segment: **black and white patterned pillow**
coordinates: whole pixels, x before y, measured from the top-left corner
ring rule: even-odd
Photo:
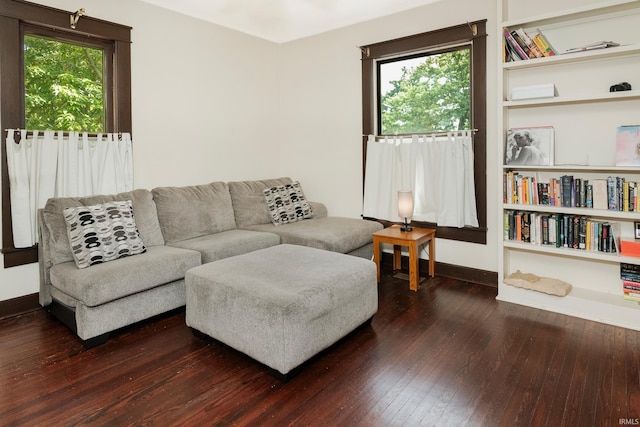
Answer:
[[[294,222],[313,217],[313,213],[311,208],[306,199],[298,181],[292,183],[269,188],[263,191],[272,222],[276,225],[280,225]]]
[[[67,230],[73,256],[78,268],[85,268],[95,264],[102,263],[128,256],[144,253],[146,250],[135,222],[131,200],[115,201],[97,205],[65,208],[63,212],[67,226]]]

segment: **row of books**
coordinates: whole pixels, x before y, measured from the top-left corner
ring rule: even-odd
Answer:
[[[585,208],[631,212],[640,211],[640,201],[638,195],[640,184],[634,181],[629,181],[625,178],[610,176],[605,179],[594,179],[590,180],[570,175],[564,175],[558,178],[551,178],[547,181],[540,182],[535,176],[526,176],[514,171],[503,172],[503,202],[510,204],[538,205]]]
[[[552,214],[546,214],[512,210],[505,210],[504,215],[504,240],[518,241],[540,245],[548,245],[573,249],[611,253],[619,253],[620,232],[618,223],[593,219],[583,216],[558,213]]]
[[[622,281],[624,299],[640,303],[640,265],[625,263],[620,263],[620,277]]]
[[[540,30],[536,30],[535,33],[527,32],[522,28],[511,30],[505,28],[504,31],[505,60],[509,62],[552,56],[556,55],[556,51],[551,46]]]

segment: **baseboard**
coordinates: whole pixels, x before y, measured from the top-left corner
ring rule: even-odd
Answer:
[[[39,297],[38,293],[34,293],[11,299],[2,301],[0,301],[0,318],[9,317],[28,312],[41,308],[39,301]]]
[[[436,261],[435,269],[436,276],[447,277],[459,280],[467,281],[473,283],[498,288],[498,276],[497,272],[483,270],[439,262]],[[382,253],[382,259],[383,267],[392,268],[392,253]],[[420,272],[428,272],[428,260],[420,259],[419,264]],[[401,261],[403,269],[408,270],[408,256],[403,255]]]
[[[448,277],[473,283],[495,287],[497,288],[498,277],[497,272],[483,270],[438,262],[436,262],[436,276]],[[32,311],[41,308],[38,294],[34,293],[0,302],[0,318],[8,317]],[[383,267],[391,268],[392,264],[392,255],[389,253],[382,253]],[[428,260],[420,259],[420,271],[424,272],[428,271]],[[402,256],[402,265],[404,269],[408,269],[408,257]]]

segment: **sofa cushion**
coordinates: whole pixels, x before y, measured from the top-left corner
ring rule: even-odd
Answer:
[[[292,183],[273,187],[263,190],[266,204],[270,214],[271,220],[274,225],[280,225],[295,222],[313,217],[313,212],[306,199],[298,181]]]
[[[223,182],[215,182],[210,184],[181,187],[159,187],[152,190],[154,200],[156,204],[160,226],[166,243],[172,243],[229,230],[236,228],[234,213],[228,186]]]
[[[147,247],[153,246],[164,245],[164,240],[159,224],[156,206],[151,191],[144,189],[137,189],[132,191],[111,195],[100,195],[80,198],[81,203],[87,206],[114,201],[131,200],[133,207],[133,213],[142,239]]]
[[[244,230],[230,230],[226,231],[170,244],[173,246],[197,251],[201,253],[203,264],[269,247],[280,244],[280,238],[277,234]]]
[[[279,226],[271,224],[255,225],[247,228],[251,230],[269,232],[279,234],[282,244],[293,244],[323,249],[346,254],[372,242],[372,233],[384,228],[379,222],[353,218],[335,217],[325,217],[306,220]]]
[[[78,268],[85,268],[97,264],[125,257],[144,253],[146,249],[137,228],[131,200],[110,202],[96,205],[67,208],[63,210],[73,257]]]
[[[63,212],[64,208],[98,204],[113,201],[131,200],[136,221],[141,237],[147,248],[152,246],[163,245],[164,241],[158,221],[155,204],[150,191],[145,189],[138,189],[133,191],[110,195],[105,195],[85,197],[68,197],[52,198],[47,201],[42,211],[43,223],[39,225],[46,228],[49,239],[48,245],[51,264],[53,265],[74,260],[72,253]]]
[[[87,269],[78,269],[73,261],[54,265],[51,269],[51,280],[52,286],[59,289],[66,294],[88,306],[96,306],[177,280],[183,279],[187,270],[201,264],[201,257],[199,252],[167,246],[156,246],[148,248],[146,253],[131,257],[126,257],[107,263],[99,264]]]
[[[51,264],[53,265],[72,261],[75,262],[72,254],[68,236],[66,222],[63,213],[64,208],[72,207],[83,206],[79,198],[69,197],[53,198],[48,199],[43,209],[42,216],[44,220],[40,227],[46,227],[47,233],[49,239],[48,244]]]
[[[263,191],[268,188],[292,183],[291,179],[287,177],[274,179],[250,181],[230,182],[228,183],[234,210],[236,224],[238,228],[245,228],[249,226],[260,224],[271,224],[271,217],[265,201]]]

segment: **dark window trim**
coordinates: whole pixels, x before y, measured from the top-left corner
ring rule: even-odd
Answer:
[[[476,204],[479,226],[459,228],[451,227],[439,227],[435,224],[417,221],[411,221],[417,226],[437,228],[437,237],[441,238],[483,244],[487,243],[487,195],[486,172],[486,122],[486,20],[482,20],[360,47],[362,54],[362,101],[363,115],[362,119],[363,139],[363,182],[366,163],[367,134],[377,135],[377,121],[375,104],[377,100],[376,83],[376,61],[403,55],[410,55],[415,52],[447,47],[459,43],[470,42],[471,46],[472,109],[471,114],[472,129],[476,129],[473,137],[474,147],[474,175],[476,195]]]
[[[22,30],[25,25],[43,28],[59,33],[63,37],[68,36],[112,42],[114,47],[112,84],[114,89],[110,108],[113,112],[109,132],[132,132],[131,97],[131,27],[83,16],[79,20],[75,30],[70,28],[70,16],[73,12],[66,11],[19,0],[0,0],[0,130],[2,130],[1,144],[2,232],[2,251],[5,268],[37,262],[37,247],[18,249],[14,247],[12,232],[11,212],[4,128],[24,128],[23,84]]]

